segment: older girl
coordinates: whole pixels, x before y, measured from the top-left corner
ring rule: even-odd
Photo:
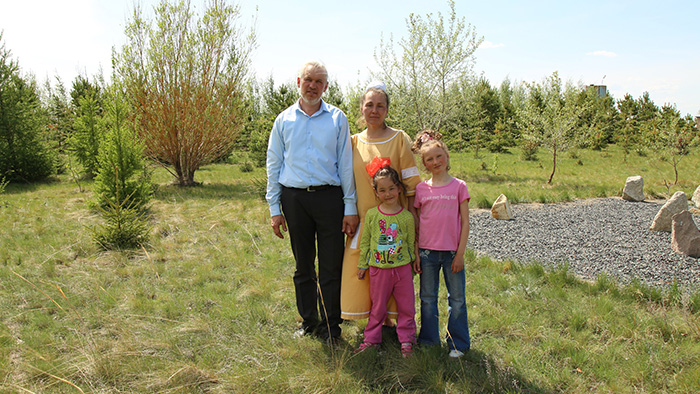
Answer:
[[[464,255],[469,233],[469,205],[470,196],[465,182],[450,175],[449,154],[446,144],[441,139],[441,134],[428,129],[417,134],[413,150],[420,154],[423,164],[432,176],[429,180],[422,182],[417,186],[414,204],[419,218],[418,257],[414,263],[414,270],[420,274],[421,328],[418,338],[419,344],[440,345],[438,310],[439,273],[442,269],[448,294],[448,320],[446,338],[450,350],[449,357],[460,358],[470,347],[470,342],[465,295]]]

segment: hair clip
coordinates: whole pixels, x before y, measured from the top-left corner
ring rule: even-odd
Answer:
[[[375,157],[371,162],[366,165],[366,169],[370,177],[374,177],[377,171],[381,169],[386,166],[390,166],[391,162],[389,157]]]
[[[426,143],[428,141],[433,140],[433,137],[426,133],[421,136],[421,143]]]

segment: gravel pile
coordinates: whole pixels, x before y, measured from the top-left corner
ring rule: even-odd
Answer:
[[[532,204],[512,204],[514,220],[494,220],[488,210],[475,210],[470,215],[470,232],[468,248],[476,250],[479,255],[486,255],[499,260],[511,259],[523,263],[535,261],[551,268],[568,262],[570,270],[582,278],[594,280],[603,272],[625,284],[635,278],[646,284],[664,287],[676,280],[684,287],[694,289],[700,288],[700,259],[675,253],[671,248],[671,232],[656,232],[648,230],[655,216],[663,204],[652,202],[629,202],[616,198],[578,200],[570,203],[540,205]],[[700,218],[694,214],[695,225],[700,224]]]

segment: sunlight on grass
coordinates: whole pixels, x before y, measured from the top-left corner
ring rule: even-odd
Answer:
[[[413,359],[402,359],[396,339],[388,339],[380,352],[352,353],[362,336],[365,321],[343,323],[343,344],[334,349],[311,337],[291,339],[298,322],[292,280],[294,265],[287,238],[279,241],[270,231],[268,209],[259,192],[265,169],[242,172],[237,164],[209,165],[197,173],[198,186],[183,188],[172,186],[170,175],[158,168],[154,175],[158,186],[151,210],[154,224],[149,244],[142,250],[104,252],[91,242],[89,228],[99,220],[86,204],[92,197],[92,184],[82,184],[83,193],[67,176],[37,185],[8,185],[0,200],[0,348],[0,392],[74,393],[79,392],[247,393],[251,392],[360,393],[411,392],[487,393],[498,392],[700,392],[700,293],[672,284],[667,291],[634,282],[623,287],[605,274],[590,282],[579,281],[564,265],[550,271],[534,261],[524,265],[509,261],[496,261],[467,250],[466,259],[468,312],[473,349],[460,361],[448,359],[445,347],[418,347]],[[693,183],[684,176],[678,187],[666,188],[670,165],[631,155],[624,162],[614,146],[603,152],[577,151],[577,159],[565,156],[551,186],[545,186],[549,163],[540,151],[540,162],[522,162],[517,152],[499,155],[497,171],[481,169],[482,161],[490,166],[495,160],[485,151],[478,160],[471,153],[451,154],[453,173],[466,179],[472,195],[472,207],[488,208],[499,194],[505,193],[513,203],[568,201],[572,199],[619,195],[627,175],[643,175],[648,196],[666,196],[679,188],[690,194]],[[684,157],[680,173],[700,166],[700,156]],[[447,295],[443,284],[440,297],[441,325],[447,320]]]

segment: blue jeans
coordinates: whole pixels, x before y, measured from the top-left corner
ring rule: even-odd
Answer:
[[[465,274],[464,270],[458,273],[452,273],[451,264],[457,252],[453,251],[437,251],[420,248],[419,253],[422,273],[420,277],[421,327],[417,342],[428,345],[440,345],[438,299],[440,269],[442,269],[448,294],[448,321],[446,338],[449,348],[463,351],[470,350],[470,341],[465,294]]]

